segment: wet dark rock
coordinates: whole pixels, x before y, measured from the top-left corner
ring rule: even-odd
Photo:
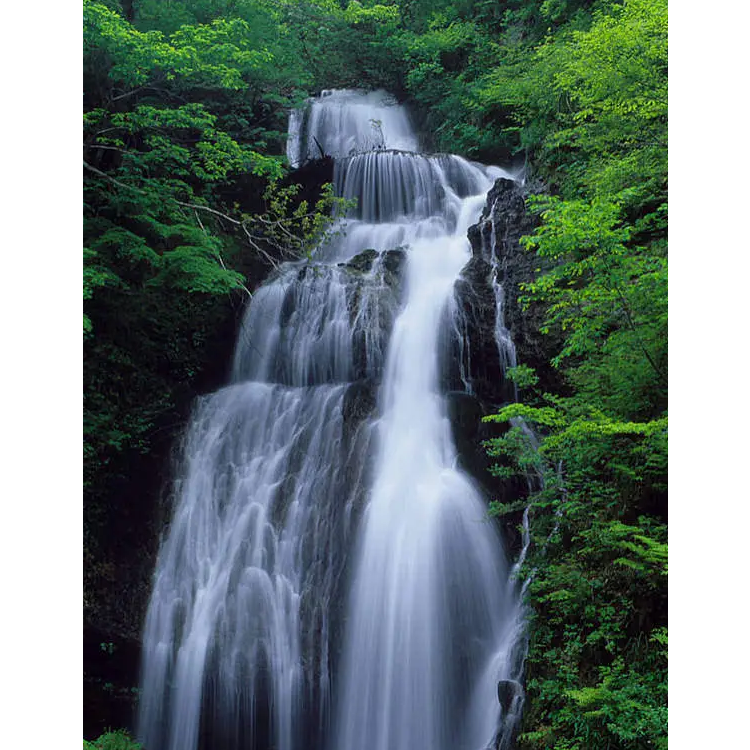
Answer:
[[[373,378],[356,381],[349,386],[344,397],[343,410],[343,442],[348,448],[349,458],[342,465],[338,479],[342,497],[348,497],[347,503],[351,508],[351,516],[346,521],[347,514],[339,514],[337,522],[348,524],[350,530],[356,528],[368,496],[367,490],[371,482],[371,472],[374,455],[374,433],[372,421],[376,414],[379,389],[379,382]],[[331,599],[339,604],[331,613],[332,619],[331,623],[332,633],[336,631],[338,620],[342,613],[339,609],[346,598],[343,592],[341,596]],[[338,648],[331,656],[335,663],[338,657]],[[331,642],[339,643],[343,640],[335,639]]]
[[[504,725],[498,737],[496,746],[497,750],[509,750],[515,746],[524,698],[523,686],[515,680],[500,680],[497,687],[498,700],[501,706]]]
[[[377,404],[378,383],[373,379],[362,379],[351,384],[345,394],[343,406],[343,417],[345,429],[352,427],[356,429],[359,423],[373,415]]]
[[[489,465],[485,451],[481,446],[483,428],[482,417],[488,413],[487,408],[479,399],[472,395],[461,391],[453,391],[446,394],[448,414],[461,467],[486,486],[492,484],[492,478],[488,471]]]
[[[529,190],[515,181],[500,178],[490,191],[479,222],[467,230],[473,256],[462,272],[462,277],[456,287],[456,300],[463,317],[464,343],[459,352],[465,374],[473,391],[483,404],[487,413],[495,412],[498,407],[515,399],[513,384],[504,379],[495,340],[495,297],[492,285],[493,264],[497,269],[497,278],[503,289],[503,321],[512,338],[518,363],[532,367],[537,372],[541,389],[560,391],[557,373],[548,362],[560,346],[554,336],[541,334],[545,315],[542,305],[533,302],[528,309],[522,309],[518,300],[522,285],[534,281],[550,265],[520,245],[520,238],[533,232],[539,220],[527,212],[525,203]],[[471,445],[501,435],[510,428],[510,424],[486,423],[473,432],[469,429],[463,437],[460,432],[468,417],[453,422],[462,462],[485,488],[492,499],[501,503],[509,503],[528,495],[528,483],[521,478],[500,479],[489,474],[488,466],[492,461],[471,452]],[[510,555],[518,554],[522,541],[517,527],[521,517],[519,513],[503,516],[501,527]],[[506,686],[499,700],[509,697],[512,686]]]
[[[518,363],[528,365],[537,371],[542,389],[551,389],[557,375],[548,362],[557,347],[552,337],[543,335],[540,330],[544,323],[544,311],[540,305],[533,302],[527,310],[522,310],[518,300],[521,293],[521,285],[536,280],[541,272],[536,269],[548,270],[549,265],[533,253],[524,249],[519,242],[520,238],[533,232],[538,223],[538,219],[527,211],[525,201],[529,190],[518,183],[501,177],[489,192],[486,204],[478,223],[469,228],[468,235],[474,256],[470,265],[480,259],[489,263],[493,256],[498,262],[499,280],[503,287],[505,299],[504,322],[511,335],[516,348]],[[494,222],[495,240],[492,248],[492,226]]]
[[[495,412],[497,407],[463,391],[453,391],[446,394],[448,413],[460,466],[475,479],[488,497],[503,503],[509,503],[527,494],[527,486],[524,480],[517,478],[498,478],[490,473],[490,467],[495,461],[488,456],[483,444],[487,440],[498,437],[509,429],[509,425],[494,422],[484,423],[482,418]],[[509,549],[516,550],[520,547],[520,537],[514,523],[503,524],[502,530]]]
[[[514,699],[521,694],[522,690],[521,685],[517,682],[513,680],[500,680],[497,685],[498,699],[504,713],[509,712]]]
[[[395,288],[402,280],[404,266],[406,255],[403,247],[388,250],[383,253],[382,267],[384,272],[383,279],[386,284]],[[343,268],[354,273],[365,274],[371,271],[374,263],[380,254],[375,249],[369,248],[363,250],[348,261],[338,264]]]
[[[338,264],[349,270],[361,273],[366,273],[370,271],[375,260],[378,257],[379,253],[374,249],[369,248],[364,250],[347,262]]]
[[[331,156],[324,157],[307,161],[300,167],[290,172],[286,179],[282,181],[282,185],[295,184],[300,186],[299,191],[296,196],[297,200],[307,200],[309,205],[313,205],[320,198],[322,185],[333,182],[334,166],[334,161]]]
[[[399,247],[386,251],[384,254],[383,265],[386,272],[386,282],[394,285],[401,282],[403,278],[403,273],[406,257],[405,248]]]
[[[338,265],[348,274],[347,293],[347,304],[352,332],[354,379],[381,377],[384,366],[387,345],[401,298],[402,284],[403,250],[388,251],[382,255],[373,249],[367,249],[348,261]]]
[[[496,302],[491,280],[492,270],[491,265],[483,258],[474,256],[464,268],[455,288],[456,300],[461,314],[462,330],[458,332],[465,342],[462,348],[463,369],[475,394],[485,401],[496,404],[504,403],[514,399],[513,385],[505,379],[495,336],[496,312]]]

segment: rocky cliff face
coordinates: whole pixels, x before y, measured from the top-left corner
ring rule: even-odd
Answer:
[[[520,238],[533,232],[537,224],[536,218],[527,212],[525,205],[526,189],[515,182],[502,178],[497,180],[488,195],[486,204],[478,223],[470,227],[468,234],[474,256],[464,273],[465,277],[473,279],[472,286],[476,289],[480,279],[486,277],[493,257],[497,264],[504,295],[504,321],[514,343],[519,364],[524,364],[536,369],[543,387],[554,375],[549,368],[550,342],[540,332],[543,322],[543,311],[533,303],[528,310],[523,310],[517,299],[522,294],[521,285],[534,280],[538,275],[540,260],[535,254],[524,249],[519,242]],[[486,329],[489,324],[485,322],[483,338],[487,336]]]
[[[454,334],[450,354],[453,367],[449,368],[451,387],[456,389],[449,397],[454,436],[462,465],[481,483],[490,499],[506,503],[524,496],[528,492],[526,484],[518,480],[501,480],[491,475],[489,468],[491,463],[482,445],[483,441],[502,433],[508,427],[482,423],[481,418],[516,399],[515,387],[503,375],[504,367],[514,362],[503,361],[499,350],[496,313],[498,294],[502,295],[502,321],[512,341],[516,363],[534,367],[543,389],[550,389],[557,375],[548,364],[552,342],[541,333],[544,317],[541,307],[532,303],[528,309],[523,309],[518,301],[523,285],[537,278],[541,264],[539,258],[520,244],[520,238],[533,232],[537,224],[536,218],[527,212],[525,204],[527,189],[515,182],[500,178],[490,191],[478,223],[470,227],[468,233],[473,255],[463,270],[455,294],[462,324]],[[516,526],[519,518],[508,516],[504,528],[507,545],[512,554],[521,546]],[[492,288],[495,274],[502,291]],[[469,385],[469,393],[462,390],[463,383]]]

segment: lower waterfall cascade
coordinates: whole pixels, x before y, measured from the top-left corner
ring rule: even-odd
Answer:
[[[471,375],[462,355],[464,322],[455,287],[472,255],[466,231],[476,221],[497,178],[515,179],[512,173],[453,155],[421,153],[406,110],[385,93],[333,89],[290,116],[288,157],[295,166],[324,153],[333,157],[335,193],[358,202],[310,259],[283,263],[254,294],[239,332],[229,386],[198,400],[184,437],[172,492],[173,514],[159,553],[144,632],[137,736],[147,750],[510,750],[523,701],[524,616],[515,566],[506,557],[499,531],[487,515],[487,499],[479,484],[461,466],[448,409],[448,390],[472,391]],[[516,362],[513,344],[502,320],[503,291],[491,246],[482,248],[491,272],[498,374]],[[510,700],[499,700],[499,683],[510,689]]]

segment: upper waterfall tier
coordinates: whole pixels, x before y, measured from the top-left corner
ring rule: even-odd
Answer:
[[[290,163],[294,168],[306,161],[326,155],[338,158],[376,149],[395,149],[407,151],[419,151],[419,145],[405,109],[397,104],[392,96],[383,91],[367,93],[355,90],[333,90],[322,92],[320,97],[308,99],[306,107],[291,112],[287,153]]]
[[[454,220],[463,200],[469,196],[486,193],[495,178],[507,174],[499,169],[470,162],[458,156],[445,154],[425,155],[410,152],[376,150],[335,161],[334,182],[337,194],[347,199],[356,199],[358,205],[351,213],[351,217],[374,223],[423,219],[433,216],[443,216]]]

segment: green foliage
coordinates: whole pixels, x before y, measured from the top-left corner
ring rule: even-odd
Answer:
[[[361,3],[356,0],[351,0],[344,11],[344,18],[348,23],[356,25],[368,23],[372,24],[375,23],[386,24],[397,23],[400,19],[399,10],[397,6],[376,4],[369,7],[364,7]]]
[[[504,436],[488,442],[488,450],[506,474],[538,472],[544,477],[542,489],[530,496],[532,548],[524,572],[532,578],[526,592],[531,613],[530,628],[531,642],[527,661],[529,706],[518,748],[609,747],[666,747],[666,585],[667,563],[666,524],[653,514],[653,500],[663,492],[666,478],[666,418],[644,422],[619,422],[585,408],[574,399],[547,398],[555,406],[510,405],[492,419],[523,419],[542,436],[538,450],[517,421]],[[508,505],[493,504],[490,511],[499,515],[516,514],[525,504],[521,501]]]
[[[139,334],[150,341],[166,316],[175,326],[195,326],[195,305],[206,308],[205,323],[216,314],[217,304],[208,298],[244,288],[244,275],[231,267],[244,261],[237,255],[237,243],[226,239],[227,232],[240,232],[255,254],[303,254],[326,232],[334,200],[329,189],[315,206],[297,205],[291,187],[285,194],[275,185],[285,173],[284,158],[267,150],[271,132],[254,124],[268,119],[265,95],[280,122],[290,100],[266,89],[283,33],[262,40],[250,26],[250,20],[275,21],[274,13],[267,3],[242,3],[243,17],[214,17],[221,4],[178,3],[187,18],[202,19],[165,31],[147,26],[167,19],[155,6],[141,3],[135,9],[146,13],[135,26],[103,3],[84,0],[84,64],[87,107],[84,116],[84,242],[84,331],[93,350],[87,352],[89,369],[124,367],[133,374],[141,363],[153,368],[131,349]],[[154,392],[152,407],[124,420],[117,403],[105,409],[102,400],[104,384],[91,372],[97,387],[87,391],[86,457],[102,456],[102,445],[120,452],[128,446],[146,450],[145,436],[154,426],[153,418],[171,403],[170,388],[157,380],[139,396]],[[235,180],[248,175],[256,178],[256,212],[242,212],[224,202]],[[252,112],[245,101],[254,95],[260,104]],[[126,320],[128,345],[118,344]],[[196,359],[183,351],[186,361]],[[195,373],[197,362],[187,368]]]
[[[532,577],[526,593],[531,610],[528,693],[530,701],[519,743],[520,748],[605,747],[666,747],[666,586],[667,564],[666,525],[661,517],[667,465],[667,416],[641,421],[620,420],[594,407],[578,392],[565,398],[532,390],[531,403],[511,404],[486,420],[512,423],[505,435],[486,442],[487,452],[498,461],[495,471],[499,476],[542,475],[541,489],[530,496],[532,546],[525,572]],[[526,503],[521,501],[507,505],[493,504],[490,511],[499,515],[516,514]],[[532,427],[540,441],[537,447],[518,419]]]
[[[308,84],[312,89],[345,87],[356,88],[384,88],[396,92],[400,90],[400,60],[394,56],[393,38],[401,22],[399,6],[392,2],[352,1],[345,4],[332,0],[278,0],[275,4],[278,18],[306,71]]]
[[[262,217],[247,217],[250,222],[254,221],[261,224],[264,232],[264,239],[279,248],[283,248],[293,257],[310,257],[313,250],[341,230],[333,227],[330,216],[343,215],[356,205],[356,199],[345,199],[334,196],[333,184],[324,184],[319,198],[311,207],[305,199],[294,204],[300,186],[295,184],[282,188],[271,182],[264,195],[266,214]]]
[[[114,732],[110,731],[102,735],[93,742],[83,741],[83,746],[84,750],[142,750],[142,746],[131,738],[125,730],[119,730]]]
[[[442,11],[434,11],[420,33],[407,29],[394,39],[393,44],[408,66],[403,87],[426,114],[425,129],[432,134],[435,148],[461,152],[478,157],[497,150],[498,131],[490,120],[468,106],[472,83],[492,56],[493,42],[486,29],[472,19],[463,19],[449,7]]]
[[[663,408],[666,401],[667,369],[667,263],[664,243],[660,241],[638,246],[632,240],[636,229],[624,219],[619,203],[601,198],[584,201],[545,197],[530,202],[532,207],[540,212],[543,221],[537,232],[526,240],[526,245],[540,256],[555,261],[554,269],[526,286],[522,302],[528,306],[531,302],[542,303],[548,312],[544,331],[555,330],[562,335],[565,344],[551,362],[556,368],[566,365],[568,378],[584,392],[592,403],[615,414],[645,416]]]
[[[504,375],[510,380],[515,383],[518,388],[525,388],[534,386],[538,384],[539,380],[534,370],[526,365],[520,365],[507,368]]]
[[[574,197],[584,188],[615,196],[627,190],[627,205],[643,206],[647,197],[662,196],[666,167],[667,4],[665,0],[628,0],[624,3],[600,3],[584,29],[579,16],[529,49],[522,44],[497,49],[499,65],[487,71],[474,89],[472,107],[480,112],[491,112],[499,108],[511,108],[511,121],[506,128],[509,135],[516,132],[519,145],[535,152],[542,170],[557,178],[567,197]]]

